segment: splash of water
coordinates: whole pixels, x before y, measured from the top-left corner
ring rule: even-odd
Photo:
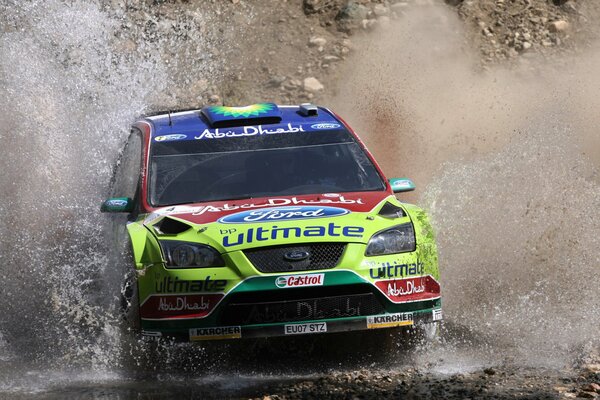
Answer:
[[[595,293],[600,272],[599,221],[600,191],[598,173],[600,163],[597,131],[599,100],[592,93],[600,88],[600,82],[593,66],[597,64],[599,51],[592,47],[586,55],[569,59],[569,71],[530,56],[522,66],[511,69],[496,68],[486,72],[477,71],[475,57],[463,46],[465,33],[458,18],[444,7],[431,4],[407,10],[402,22],[358,41],[359,50],[344,73],[354,79],[345,82],[330,102],[356,127],[390,176],[412,176],[422,188],[421,197],[405,196],[404,200],[414,200],[429,209],[438,233],[447,330],[443,352],[452,354],[454,365],[516,362],[521,365],[561,365],[576,361],[589,346],[597,345],[600,301]],[[435,359],[437,353],[425,353],[423,359]]]
[[[119,365],[121,352],[129,352],[120,335],[120,322],[116,306],[124,272],[120,266],[111,265],[107,256],[110,251],[103,237],[108,219],[98,212],[100,202],[107,193],[112,167],[133,119],[156,104],[185,106],[191,97],[177,98],[178,94],[189,92],[190,79],[198,79],[209,73],[218,81],[214,68],[218,65],[211,56],[217,34],[209,29],[210,17],[199,12],[173,13],[158,22],[154,9],[145,11],[125,5],[109,8],[96,1],[66,1],[56,0],[24,2],[11,0],[0,4],[0,109],[0,141],[4,144],[0,158],[2,202],[0,206],[0,251],[3,261],[0,271],[5,308],[0,323],[3,340],[0,352],[15,354],[29,366],[51,364],[55,367],[81,365],[101,368]],[[186,65],[172,68],[172,57]]]

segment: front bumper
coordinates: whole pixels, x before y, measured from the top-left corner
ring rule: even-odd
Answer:
[[[299,335],[331,333],[410,326],[431,323],[442,320],[442,310],[438,299],[437,304],[434,308],[408,312],[389,313],[360,317],[315,320],[295,322],[285,322],[269,324],[221,326],[206,326],[194,328],[169,328],[158,330],[147,329],[142,331],[143,336],[155,338],[166,338],[177,341],[195,341],[218,340]]]
[[[441,320],[441,300],[438,284],[430,287],[425,283],[433,280],[430,276],[418,276],[419,289],[416,294],[396,296],[378,286],[378,282],[389,282],[385,280],[373,282],[353,271],[345,270],[314,271],[306,274],[254,276],[243,280],[227,293],[162,293],[149,296],[142,305],[142,335],[152,337],[164,337],[181,341],[192,341],[314,334],[406,326]],[[405,290],[409,287],[393,284],[391,290]],[[176,284],[169,284],[169,289],[176,289]],[[210,286],[206,280],[202,287]],[[424,290],[434,288],[431,292]]]

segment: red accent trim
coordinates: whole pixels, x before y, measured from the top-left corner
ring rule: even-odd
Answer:
[[[394,303],[399,303],[419,301],[436,299],[440,297],[440,284],[430,275],[425,276],[415,277],[400,279],[384,280],[375,282],[375,286]]]
[[[343,208],[353,212],[369,212],[391,194],[386,191],[378,191],[374,192],[356,192],[331,194],[317,194],[293,196],[267,197],[241,200],[219,201],[207,203],[198,203],[179,206],[170,206],[159,209],[151,209],[161,215],[171,215],[186,220],[195,224],[202,224],[214,222],[221,217],[235,213],[264,208],[286,206],[322,206]],[[148,221],[154,220],[158,215],[154,214]]]
[[[144,162],[140,173],[142,178],[142,184],[140,196],[140,208],[142,213],[150,213],[154,208],[150,206],[148,202],[147,195],[148,184],[147,179],[147,171],[149,171],[149,149],[151,140],[152,126],[149,122],[145,121],[139,121],[133,125],[141,130],[144,136],[143,139],[144,144],[143,153],[143,158]]]
[[[146,299],[140,307],[140,315],[142,319],[147,320],[182,319],[204,318],[210,314],[210,313],[223,298],[224,294],[169,294],[167,295],[152,295]]]

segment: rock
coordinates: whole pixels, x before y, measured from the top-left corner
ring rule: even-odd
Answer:
[[[348,39],[343,39],[341,43],[343,47],[345,47],[352,51],[353,48],[353,43]]]
[[[591,383],[582,387],[582,390],[590,392],[593,392],[600,393],[600,384],[595,383]]]
[[[340,60],[340,58],[334,55],[327,55],[323,57],[323,60],[329,62],[335,62]]]
[[[578,12],[577,7],[575,2],[571,0],[569,0],[562,5],[562,8],[567,12],[576,14]]]
[[[306,15],[307,14],[311,14],[319,12],[322,6],[321,1],[319,0],[304,0],[303,3],[303,9]]]
[[[310,93],[314,93],[319,92],[324,90],[324,88],[323,84],[314,77],[307,77],[309,78],[305,78],[303,82],[303,86],[304,90]]]
[[[549,24],[548,27],[549,31],[557,33],[566,31],[569,27],[569,23],[567,21],[563,20],[557,20],[559,21],[554,21]]]
[[[581,391],[577,393],[577,397],[580,398],[596,399],[598,396],[595,392]]]
[[[268,85],[272,87],[279,87],[286,79],[286,77],[284,76],[279,76],[275,75],[271,77],[272,78],[268,81]]]
[[[377,22],[376,20],[370,19],[364,19],[361,21],[361,25],[364,30],[368,30],[374,27]]]
[[[523,50],[527,50],[531,48],[532,46],[532,44],[528,42],[523,42],[522,45]]]
[[[591,364],[587,364],[583,366],[583,369],[589,372],[596,373],[600,372],[600,364],[593,363]]]
[[[210,104],[219,104],[221,103],[221,99],[219,95],[213,94],[214,95],[210,95],[208,100]]]
[[[309,39],[309,45],[313,47],[324,47],[327,42],[326,38],[314,36]]]
[[[483,370],[484,373],[488,375],[495,375],[496,371],[492,368],[487,368]]]
[[[336,17],[337,20],[352,20],[359,21],[366,18],[369,12],[368,8],[361,4],[359,4],[355,1],[349,1],[345,6],[341,8]]]

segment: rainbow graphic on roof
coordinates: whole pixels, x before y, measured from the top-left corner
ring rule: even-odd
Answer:
[[[244,120],[248,120],[247,122],[254,120],[263,120],[268,123],[276,123],[281,121],[281,112],[275,103],[258,103],[256,104],[241,107],[219,106],[210,106],[202,108],[202,113],[207,117],[211,125],[216,126],[236,126],[235,121]]]
[[[273,103],[259,103],[253,105],[238,107],[218,106],[214,106],[210,107],[209,111],[222,116],[227,117],[231,116],[235,118],[239,117],[243,117],[247,118],[253,116],[259,116],[275,109],[278,107]]]

